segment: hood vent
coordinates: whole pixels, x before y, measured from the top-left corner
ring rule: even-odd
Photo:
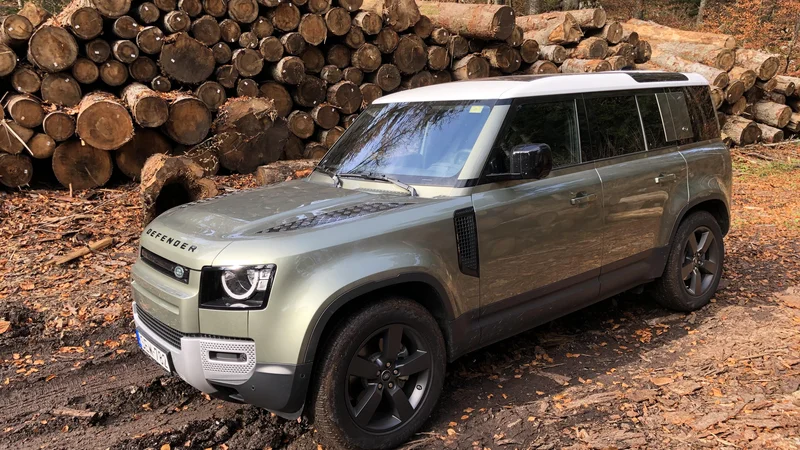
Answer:
[[[264,230],[257,233],[269,233],[290,231],[330,224],[371,214],[390,210],[410,204],[411,203],[395,203],[366,203],[355,205],[340,209],[321,213],[299,216],[295,220]]]

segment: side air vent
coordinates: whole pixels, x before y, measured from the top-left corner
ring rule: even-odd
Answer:
[[[455,211],[454,216],[454,222],[457,246],[459,266],[461,272],[467,275],[479,277],[479,264],[478,247],[477,230],[475,214],[473,208],[466,208]]]
[[[329,211],[317,214],[311,214],[297,217],[296,219],[268,229],[257,233],[269,233],[291,231],[334,223],[371,214],[390,210],[410,204],[411,203],[395,203],[393,202],[381,203],[370,202],[351,206],[337,210]]]

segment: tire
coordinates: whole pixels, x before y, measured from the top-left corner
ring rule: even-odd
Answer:
[[[724,260],[724,248],[723,237],[719,224],[711,214],[705,211],[698,211],[686,217],[681,223],[673,239],[668,260],[662,277],[655,282],[653,293],[657,302],[667,308],[685,312],[695,311],[708,304],[716,291],[721,277]],[[695,247],[699,251],[692,251]]]
[[[369,450],[394,448],[408,440],[427,421],[441,394],[446,368],[446,353],[444,340],[435,320],[424,307],[408,299],[394,297],[366,306],[343,320],[328,339],[329,343],[316,369],[311,402],[311,416],[324,444],[336,448],[355,448]],[[388,349],[382,344],[387,341],[393,343]]]

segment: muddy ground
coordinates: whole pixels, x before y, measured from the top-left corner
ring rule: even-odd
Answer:
[[[693,314],[676,314],[655,305],[646,293],[622,295],[467,356],[448,366],[448,379],[440,404],[424,429],[407,448],[510,449],[603,448],[800,448],[800,196],[800,144],[750,148],[735,155],[736,179],[732,230],[726,239],[727,259],[721,290],[711,305]],[[163,372],[135,348],[127,275],[135,258],[140,226],[136,185],[123,185],[78,193],[44,189],[0,193],[0,448],[141,448],[318,449],[313,426],[302,421],[286,421],[254,408],[213,400]],[[113,236],[115,245],[66,265],[52,265],[49,261],[91,241]],[[252,186],[253,180],[241,176],[216,179],[225,190]]]

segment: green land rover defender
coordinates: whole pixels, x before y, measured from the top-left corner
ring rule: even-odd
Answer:
[[[135,323],[140,347],[167,371],[214,397],[255,405],[292,419],[304,413],[315,422],[323,443],[334,447],[381,449],[396,447],[412,436],[429,417],[441,393],[448,361],[642,284],[661,305],[687,312],[705,306],[718,288],[724,257],[723,238],[730,224],[731,160],[721,136],[706,81],[698,75],[654,72],[612,72],[597,74],[517,76],[441,84],[383,96],[361,113],[308,178],[204,200],[171,209],[146,226],[132,277]]]

